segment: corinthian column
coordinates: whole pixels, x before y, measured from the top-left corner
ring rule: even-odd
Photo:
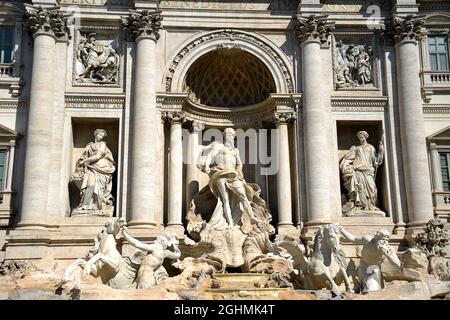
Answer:
[[[164,129],[156,102],[156,82],[155,49],[156,43],[160,36],[159,32],[162,28],[161,23],[162,18],[158,12],[145,10],[141,12],[132,11],[129,17],[123,20],[125,27],[130,32],[136,43],[136,53],[134,87],[134,102],[131,109],[132,118],[131,131],[131,186],[130,190],[131,200],[130,207],[131,211],[129,225],[136,228],[151,228],[163,224],[164,162]]]
[[[170,146],[168,192],[168,221],[167,228],[182,236],[184,232],[182,220],[182,210],[183,170],[182,128],[182,124],[185,118],[183,111],[169,111],[162,114],[163,120],[170,124]]]
[[[328,223],[332,221],[332,211],[334,207],[330,205],[333,192],[333,167],[338,165],[332,162],[332,151],[331,117],[329,88],[325,87],[324,70],[322,69],[321,44],[326,43],[334,26],[327,23],[326,16],[314,16],[304,17],[298,16],[297,25],[298,36],[301,44],[302,62],[303,114],[305,162],[308,220],[306,227]]]
[[[296,120],[296,116],[295,112],[274,112],[274,119],[278,132],[278,147],[277,145],[278,156],[277,193],[278,219],[278,232],[283,234],[293,232],[295,229],[292,220],[292,204],[291,181],[290,154],[289,147],[288,124]]]
[[[53,102],[54,96],[54,82],[56,66],[55,59],[55,52],[56,40],[67,35],[68,30],[66,18],[61,13],[58,8],[44,9],[27,6],[26,21],[27,28],[34,39],[33,62],[28,119],[23,195],[19,226],[24,227],[47,227],[47,206],[49,187],[49,170],[51,161],[52,137],[54,106]]]
[[[418,41],[422,36],[422,30],[423,20],[409,16],[404,18],[396,17],[393,21],[393,29],[396,42],[397,82],[401,139],[407,202],[409,222],[407,227],[416,227],[420,226],[433,217],[432,195],[428,162],[421,93]]]
[[[192,200],[199,191],[200,186],[199,185],[199,170],[196,165],[200,152],[200,138],[199,134],[204,130],[205,126],[204,124],[198,121],[193,121],[189,137],[187,155],[188,160],[186,166],[186,208],[189,208]]]

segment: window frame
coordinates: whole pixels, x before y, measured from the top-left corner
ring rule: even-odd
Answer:
[[[0,25],[0,64],[12,64],[15,62],[16,40],[16,27],[13,25]],[[10,30],[11,41],[8,48],[7,44],[5,44],[4,39],[6,36],[6,30]],[[5,49],[6,48],[10,49],[10,61],[6,61],[4,60],[7,52]]]
[[[427,35],[427,50],[430,70],[434,72],[443,72],[450,71],[450,63],[449,42],[449,38],[448,34],[431,33]],[[439,51],[439,45],[437,39],[439,38],[444,38],[445,51]],[[446,68],[442,68],[440,64],[441,64],[440,56],[445,56],[446,64]],[[436,58],[436,65],[437,69],[433,69],[433,62],[432,64],[433,59],[432,58],[434,54]],[[432,51],[431,48],[432,44],[430,42],[431,39],[435,39],[434,43],[435,51]]]
[[[440,149],[442,150],[438,150],[439,158],[439,164],[440,170],[439,172],[441,179],[442,190],[445,192],[450,192],[450,150]],[[442,165],[441,156],[443,155],[447,156],[446,157],[446,161],[447,165],[446,168],[448,179],[444,179],[442,173],[444,169]],[[448,190],[444,190],[446,189],[445,185],[447,182],[447,186]]]

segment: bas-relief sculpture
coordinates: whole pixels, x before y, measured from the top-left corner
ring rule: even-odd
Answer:
[[[370,137],[366,131],[359,131],[356,135],[360,143],[358,146],[352,146],[350,150],[340,161],[340,171],[344,182],[344,186],[347,191],[348,201],[343,207],[343,213],[347,216],[385,216],[385,213],[380,210],[377,205],[378,199],[376,181],[376,177],[379,166],[383,163],[384,157],[384,148],[382,140],[380,141],[378,154],[373,146],[366,141]]]
[[[95,33],[89,33],[82,38],[78,46],[77,57],[81,71],[77,74],[76,79],[79,82],[84,82],[114,84],[118,82],[119,60],[119,56],[113,48],[112,49],[111,43],[103,41],[104,42],[97,41],[97,37]]]
[[[345,44],[341,41],[336,43],[335,56],[337,66],[335,67],[336,83],[338,88],[348,88],[363,87],[369,85],[373,86],[373,51],[372,47],[362,44]]]
[[[74,278],[74,272],[80,266],[83,270],[83,274],[101,278],[102,283],[116,289],[142,289],[151,288],[159,284],[164,280],[168,278],[168,274],[163,265],[165,259],[176,260],[180,258],[181,253],[178,247],[178,239],[175,234],[159,235],[154,242],[147,244],[133,238],[128,232],[124,221],[120,219],[116,219],[106,223],[104,228],[99,232],[94,240],[94,245],[89,251],[84,259],[79,259],[69,266],[65,271],[61,279],[61,285],[70,281],[79,280]],[[123,236],[133,247],[137,249],[131,257],[123,257],[117,249],[117,243],[116,238],[121,231]]]
[[[82,214],[86,214],[108,216],[112,216],[114,209],[114,199],[111,193],[112,189],[112,177],[116,169],[116,165],[113,156],[104,139],[107,135],[106,131],[102,129],[97,129],[94,133],[95,142],[90,142],[85,148],[84,152],[78,160],[76,164],[76,168],[71,178],[71,182],[77,184],[80,190],[81,199],[79,205],[72,211],[72,215]]]

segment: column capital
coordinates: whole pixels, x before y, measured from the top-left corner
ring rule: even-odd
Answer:
[[[297,22],[296,27],[297,35],[301,43],[308,41],[313,41],[318,42],[321,44],[326,44],[331,33],[335,28],[334,23],[328,22],[327,20],[328,16],[324,15],[313,15],[305,17],[306,16],[297,15]]]
[[[167,123],[181,123],[185,122],[185,113],[182,111],[163,111],[161,115],[162,120]]]
[[[162,30],[162,20],[161,11],[157,10],[144,10],[142,11],[130,10],[130,14],[127,18],[122,18],[123,29],[128,31],[131,35],[134,41],[138,41],[143,38],[150,38],[155,41],[159,40],[160,36],[160,30]]]
[[[395,16],[393,17],[389,26],[388,35],[394,39],[396,43],[410,42],[414,42],[416,43],[423,38],[425,34],[424,23],[424,16],[417,16],[409,15],[405,17]]]
[[[296,112],[292,111],[275,111],[273,117],[273,121],[277,126],[280,125],[287,125],[287,124],[295,121],[297,117]]]
[[[189,131],[192,132],[196,133],[201,132],[205,129],[205,124],[199,121],[195,120],[193,122],[192,120],[191,126]]]
[[[39,6],[39,7],[28,5],[24,5],[26,6],[25,21],[26,28],[34,38],[40,34],[46,34],[51,36],[55,38],[55,39],[70,38],[70,31],[67,25],[67,19],[71,14],[64,15],[61,11],[59,7],[56,7],[45,9]]]

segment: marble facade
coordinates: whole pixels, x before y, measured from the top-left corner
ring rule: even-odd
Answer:
[[[267,175],[267,162],[244,163],[243,171],[246,179],[261,186],[261,196],[270,208],[277,234],[309,238],[326,223],[338,223],[354,234],[373,234],[381,228],[393,233],[389,242],[395,247],[407,244],[433,216],[450,224],[450,194],[442,186],[440,153],[450,152],[450,71],[432,71],[427,41],[434,34],[450,36],[450,6],[447,1],[398,0],[387,1],[299,0],[224,1],[128,0],[60,0],[0,1],[0,26],[14,26],[14,61],[0,66],[0,146],[7,154],[0,212],[0,260],[53,258],[68,260],[78,258],[91,247],[94,236],[109,218],[101,215],[72,215],[75,205],[69,183],[78,159],[98,127],[109,133],[105,139],[116,165],[111,177],[114,217],[126,220],[131,236],[141,241],[153,240],[166,228],[183,238],[189,206],[195,195],[208,184],[208,176],[197,169],[195,157],[211,141],[207,136],[208,130],[222,131],[227,128],[273,132],[267,138],[273,145],[266,154],[277,158],[277,172]],[[379,210],[386,214],[375,216],[345,216],[342,208],[347,196],[338,165],[355,143],[355,134],[366,130],[375,148],[382,139],[385,157],[375,176]],[[357,257],[358,246],[342,241],[347,257]],[[343,46],[359,47],[359,52],[336,56]],[[127,253],[133,248],[122,240],[122,252]],[[252,148],[245,146],[247,159],[252,157]]]

